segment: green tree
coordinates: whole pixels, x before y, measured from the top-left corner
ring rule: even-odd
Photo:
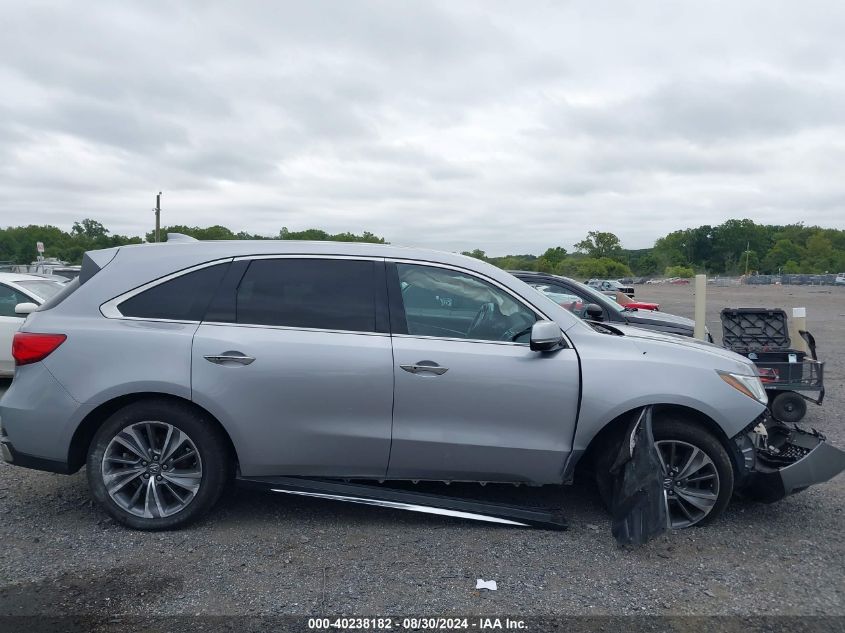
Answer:
[[[279,239],[290,240],[327,241],[356,242],[378,243],[382,244],[386,243],[384,239],[366,230],[360,235],[348,232],[332,234],[320,229],[308,229],[296,232],[289,231],[287,227],[283,227],[279,234]]]
[[[832,241],[820,231],[814,233],[807,239],[806,254],[802,261],[802,265],[807,268],[803,272],[821,273],[830,272],[835,272],[838,265],[838,258],[837,254],[834,250]]]
[[[71,236],[86,238],[92,240],[102,239],[108,236],[109,231],[98,221],[87,218],[77,222],[74,222],[71,231]]]
[[[575,244],[575,249],[593,258],[601,258],[605,257],[614,258],[618,257],[621,253],[622,249],[620,239],[614,234],[609,232],[593,231],[589,231],[586,238]]]
[[[575,276],[586,279],[593,278],[616,278],[630,275],[631,272],[627,265],[608,257],[596,258],[587,257],[574,261]]]
[[[747,249],[756,254],[768,252],[769,246],[769,237],[766,228],[756,224],[750,219],[737,220],[731,219],[713,229],[713,254],[712,267],[715,272],[741,273],[745,271],[746,257],[745,253]],[[749,265],[749,269],[753,269],[753,266]]]
[[[638,275],[645,276],[655,275],[659,269],[658,259],[652,254],[648,253],[638,258],[636,263],[631,266],[634,273]]]
[[[540,256],[553,266],[556,266],[562,262],[567,256],[567,250],[560,246],[549,248]]]
[[[805,254],[805,249],[801,246],[788,238],[777,239],[774,245],[763,258],[760,271],[769,274],[775,274],[790,261],[796,262],[802,260]]]
[[[477,248],[471,251],[466,251],[462,252],[462,256],[463,255],[484,261],[488,261],[487,260],[485,251]]]
[[[695,272],[692,268],[684,266],[670,266],[665,269],[664,273],[666,277],[671,277],[690,278],[694,276]]]

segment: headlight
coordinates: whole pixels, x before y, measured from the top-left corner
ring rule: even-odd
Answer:
[[[716,371],[726,383],[744,394],[756,400],[762,404],[768,404],[768,398],[759,376],[752,376],[720,371]]]

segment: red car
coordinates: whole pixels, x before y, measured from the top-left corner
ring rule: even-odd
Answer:
[[[643,310],[660,311],[660,304],[656,303],[641,301],[631,301],[623,305],[627,308],[635,308]]]
[[[626,308],[655,311],[659,311],[660,305],[656,303],[636,300],[632,299],[622,292],[617,292],[614,298],[615,301]]]

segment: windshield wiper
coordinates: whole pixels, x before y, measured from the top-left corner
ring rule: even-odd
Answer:
[[[617,336],[624,336],[623,332],[613,327],[597,321],[586,320],[585,322],[598,332],[600,333]]]

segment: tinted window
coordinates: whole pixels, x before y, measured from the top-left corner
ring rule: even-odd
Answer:
[[[251,263],[239,285],[236,297],[236,319],[238,323],[369,332],[375,331],[376,309],[375,262],[337,259],[284,259],[255,260]]]
[[[206,309],[230,263],[226,262],[187,273],[157,285],[119,304],[118,308],[122,315],[131,317],[185,321],[199,321],[203,320]]]
[[[7,286],[0,284],[0,316],[5,317],[22,317],[15,313],[15,306],[20,303],[33,302],[30,298],[19,292],[18,292]]]
[[[408,331],[409,334],[478,340],[527,342],[530,337],[530,328],[537,319],[534,313],[507,293],[475,276],[447,269],[418,265],[397,264],[397,268]]]

